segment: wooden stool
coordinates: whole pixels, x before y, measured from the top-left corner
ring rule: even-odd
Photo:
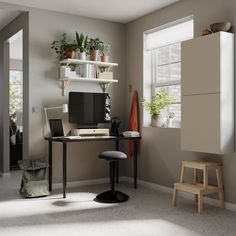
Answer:
[[[198,203],[198,213],[201,214],[203,210],[203,195],[215,193],[219,193],[219,197],[222,209],[224,206],[224,197],[222,185],[222,177],[221,168],[217,163],[198,161],[182,161],[182,166],[180,182],[174,184],[174,188],[172,204],[174,206],[176,206],[176,201],[177,193],[178,191],[182,191],[194,194],[195,195],[195,199]],[[192,168],[194,171],[194,179],[193,183],[185,183],[184,180],[185,168]],[[208,171],[213,169],[216,173],[217,182],[217,186],[208,185]],[[197,183],[197,179],[196,175],[197,169],[202,170],[203,172],[203,184],[199,183]]]

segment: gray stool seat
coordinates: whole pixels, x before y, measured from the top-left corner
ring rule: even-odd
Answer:
[[[95,201],[103,203],[116,203],[128,201],[129,197],[127,194],[115,190],[115,177],[118,172],[118,167],[117,169],[120,160],[124,160],[128,157],[127,156],[125,153],[118,151],[104,151],[106,152],[102,152],[99,156],[99,158],[109,161],[110,169],[110,178],[111,190],[106,191],[96,196]]]
[[[118,151],[106,151],[102,152],[99,156],[99,158],[104,159],[108,161],[113,161],[125,159],[127,158],[127,155],[125,153]]]

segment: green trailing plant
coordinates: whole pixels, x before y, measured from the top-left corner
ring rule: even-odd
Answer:
[[[104,56],[109,54],[110,49],[110,45],[108,44],[106,44],[102,42],[100,45],[100,46],[99,50],[102,55]]]
[[[76,39],[74,43],[75,43],[76,47],[79,51],[81,53],[85,52],[87,55],[88,51],[88,48],[89,44],[88,40],[88,36],[85,37],[82,32],[81,34],[80,32],[80,35],[77,31],[76,33]]]
[[[67,41],[67,37],[66,33],[63,33],[61,37],[61,39],[53,41],[51,44],[51,49],[54,49],[56,53],[60,58],[61,59],[65,58],[66,56],[65,51],[69,49],[74,50],[76,49],[76,45],[73,43],[68,43]]]
[[[167,92],[163,89],[162,89],[154,95],[152,97],[150,102],[149,102],[145,99],[143,99],[142,104],[145,109],[148,110],[151,115],[160,115],[162,109],[169,105],[174,103],[176,101],[175,99],[168,96]]]
[[[101,45],[103,42],[99,40],[101,39],[98,38],[90,38],[89,41],[89,49],[92,50],[99,50],[101,46]]]

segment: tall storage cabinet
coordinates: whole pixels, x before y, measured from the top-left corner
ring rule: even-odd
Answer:
[[[181,131],[181,148],[185,150],[221,154],[234,152],[234,34],[224,32],[220,32],[205,36],[182,42],[182,64],[181,68],[182,77],[181,94],[182,102],[181,110],[182,114]]]

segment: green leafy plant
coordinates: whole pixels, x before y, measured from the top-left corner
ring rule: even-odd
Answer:
[[[65,51],[69,49],[74,50],[76,49],[76,45],[73,43],[68,43],[67,41],[67,37],[66,33],[63,33],[61,37],[61,39],[53,41],[51,44],[51,49],[54,49],[56,53],[60,58],[61,59],[65,58],[66,56]]]
[[[74,43],[75,43],[76,47],[79,51],[81,53],[85,52],[87,55],[88,51],[88,45],[89,47],[88,40],[88,36],[85,37],[82,33],[78,34],[80,33],[76,32],[76,39]]]
[[[110,45],[108,44],[106,44],[102,42],[100,45],[100,46],[99,50],[102,55],[104,56],[109,54],[110,49]]]
[[[92,50],[99,50],[101,45],[103,42],[99,40],[101,39],[97,38],[90,38],[89,41],[89,49]]]
[[[145,99],[143,99],[142,104],[145,109],[149,111],[151,115],[160,115],[162,109],[169,105],[174,103],[176,101],[175,99],[168,96],[167,92],[163,89],[159,91],[159,92],[152,96],[151,101],[149,102]]]

